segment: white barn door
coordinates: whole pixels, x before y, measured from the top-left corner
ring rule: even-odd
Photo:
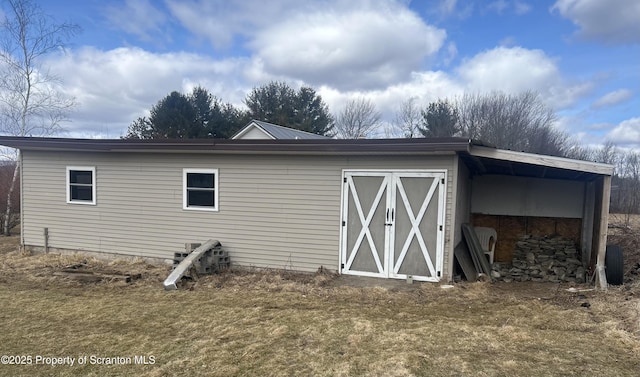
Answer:
[[[442,275],[444,240],[445,171],[344,171],[343,183],[341,263],[341,273],[356,275],[405,279],[410,274],[415,280],[438,281]]]

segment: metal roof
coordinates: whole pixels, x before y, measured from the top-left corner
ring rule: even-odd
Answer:
[[[381,139],[282,139],[270,140],[248,139],[157,139],[150,140],[130,139],[83,139],[0,136],[0,145],[25,150],[94,152],[119,153],[196,153],[219,154],[278,154],[301,155],[428,155],[457,153],[474,175],[489,174],[521,176],[557,179],[582,180],[590,180],[599,175],[612,175],[614,169],[612,165],[498,149],[474,140],[458,137],[445,138]]]
[[[240,137],[253,127],[256,127],[260,129],[272,138],[277,140],[290,139],[330,139],[329,137],[315,134],[270,123],[256,120],[252,120],[249,124],[235,134],[231,139],[235,139]]]

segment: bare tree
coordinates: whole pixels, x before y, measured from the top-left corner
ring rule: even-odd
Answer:
[[[640,153],[633,151],[625,151],[620,158],[620,170],[618,176],[618,187],[619,193],[620,209],[625,215],[625,223],[629,227],[632,214],[640,213]]]
[[[337,131],[337,137],[345,139],[354,139],[370,137],[373,132],[380,126],[381,120],[381,114],[370,100],[362,97],[348,101],[344,109],[340,112],[336,118],[336,122],[335,126]]]
[[[614,143],[608,140],[603,144],[603,146],[596,150],[594,157],[596,162],[604,163],[613,165],[618,167],[618,170],[620,170],[620,166],[618,164],[621,160],[620,152]]]
[[[465,136],[494,144],[498,147],[520,151],[560,156],[567,152],[568,144],[566,135],[554,127],[556,116],[555,112],[546,105],[538,93],[531,91],[527,91],[516,95],[510,95],[499,92],[495,92],[488,94],[466,94],[456,100],[456,107],[458,111],[461,133]]]
[[[587,161],[596,162],[597,160],[596,156],[597,152],[597,149],[587,146],[582,145],[577,142],[573,142],[567,149],[564,157],[580,160]]]
[[[396,128],[399,129],[403,137],[408,138],[414,138],[422,136],[419,129],[422,119],[421,110],[416,103],[417,99],[416,97],[412,97],[401,103],[399,109],[396,113],[395,118],[393,123]]]
[[[56,87],[60,80],[41,65],[41,60],[47,55],[63,49],[69,39],[79,31],[79,26],[67,23],[56,24],[33,0],[6,0],[8,6],[4,13],[5,18],[2,22],[0,32],[0,67],[1,71],[0,86],[0,103],[2,120],[0,124],[3,128],[0,132],[17,136],[43,136],[53,134],[61,129],[61,122],[65,120],[68,113],[74,105],[74,99],[66,98]],[[9,223],[11,215],[11,200],[20,167],[18,158],[16,163],[11,184],[8,191],[6,209],[4,217],[4,235],[10,234]]]

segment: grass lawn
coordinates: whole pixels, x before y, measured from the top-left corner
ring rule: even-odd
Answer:
[[[79,256],[25,256],[15,251],[17,239],[0,237],[0,355],[31,356],[34,364],[37,356],[75,358],[74,365],[0,365],[0,376],[413,376],[638,376],[640,372],[640,285],[632,284],[606,292],[566,292],[569,286],[517,284],[460,284],[445,290],[434,284],[397,284],[391,287],[350,287],[347,279],[326,274],[304,275],[282,272],[231,272],[203,278],[186,290],[163,292],[161,283],[170,269],[141,263],[105,262]],[[55,275],[62,267],[81,262],[93,269],[142,274],[142,279],[130,283],[116,282],[82,283]],[[87,364],[78,366],[78,358],[87,356]],[[108,365],[109,360],[121,365]]]

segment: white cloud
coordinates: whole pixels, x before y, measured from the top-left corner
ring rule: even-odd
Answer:
[[[517,0],[513,1],[501,0],[495,0],[487,5],[486,9],[490,11],[495,12],[499,14],[503,14],[507,11],[511,11],[517,15],[522,15],[527,13],[531,10],[531,6],[527,3],[523,1]]]
[[[399,8],[362,10],[354,12],[331,11],[299,16],[273,26],[259,34],[251,44],[256,51],[256,55],[263,61],[265,70],[273,74],[285,74],[294,76],[314,85],[325,83],[343,89],[383,87],[397,81],[407,79],[411,71],[419,67],[425,58],[436,53],[443,44],[447,34],[442,30],[425,24],[415,13]]]
[[[64,126],[72,135],[82,135],[94,133],[108,133],[112,138],[124,134],[129,124],[140,116],[146,115],[151,106],[174,90],[188,91],[196,85],[201,85],[225,101],[240,104],[248,88],[243,79],[243,69],[249,62],[245,59],[233,59],[218,61],[199,55],[184,53],[155,54],[136,48],[120,48],[108,51],[104,51],[92,48],[86,48],[76,51],[72,51],[66,56],[54,58],[46,63],[53,73],[64,78],[65,93],[76,98],[77,108],[71,115],[72,123]]]
[[[551,107],[557,110],[565,109],[575,104],[579,100],[589,95],[594,90],[594,83],[590,81],[580,82],[570,82],[558,76],[558,81],[554,83],[548,84],[547,90],[540,90],[542,94],[547,96],[546,101]]]
[[[514,5],[514,12],[518,15],[522,15],[527,13],[532,9],[531,5],[528,4],[522,1],[515,1],[513,7]]]
[[[592,108],[600,108],[613,106],[628,100],[632,97],[633,93],[631,90],[625,89],[621,89],[614,91],[606,94],[593,103]]]
[[[105,16],[114,27],[136,36],[145,41],[149,41],[157,38],[159,34],[165,35],[161,26],[167,21],[165,14],[156,8],[147,0],[125,0],[124,5],[111,5],[105,8]]]
[[[363,97],[369,100],[376,105],[377,109],[383,113],[383,118],[387,120],[393,119],[400,103],[410,98],[416,98],[416,105],[420,107],[425,105],[440,98],[451,98],[463,93],[463,87],[455,80],[443,71],[426,71],[424,72],[414,72],[411,76],[410,80],[402,83],[398,83],[379,90],[359,91],[342,91],[326,86],[322,86],[318,92],[322,97],[332,111],[340,109],[348,100]]]
[[[226,102],[241,106],[245,96],[253,87],[274,79],[287,82],[291,86],[310,85],[314,87],[333,111],[342,107],[347,100],[362,96],[371,100],[383,114],[386,120],[392,120],[399,103],[414,96],[418,105],[423,106],[440,98],[452,98],[466,91],[487,92],[494,90],[516,93],[530,89],[539,91],[556,109],[571,103],[591,89],[590,83],[569,83],[563,80],[553,60],[540,51],[521,48],[496,47],[463,61],[453,73],[417,69],[408,74],[408,78],[373,89],[365,85],[348,90],[331,83],[315,85],[302,79],[300,75],[284,72],[279,76],[264,68],[261,58],[244,58],[217,60],[203,55],[184,53],[153,53],[137,48],[120,48],[106,51],[90,48],[70,51],[69,55],[53,57],[47,64],[53,73],[63,78],[67,94],[75,96],[78,102],[77,111],[72,114],[73,123],[67,125],[71,136],[91,136],[102,135],[117,137],[125,133],[128,126],[134,119],[147,114],[152,105],[174,90],[188,92],[196,85],[201,85]]]
[[[457,0],[442,0],[439,7],[440,11],[443,15],[447,15],[452,14],[456,7]]]
[[[539,90],[550,86],[560,76],[554,61],[541,50],[531,50],[520,47],[496,47],[496,48],[480,53],[465,61],[457,70],[460,77],[467,85],[470,90],[479,91],[491,91],[498,90],[508,92],[518,92],[530,89]]]
[[[230,46],[238,34],[243,37],[251,37],[260,33],[271,25],[280,23],[297,14],[314,13],[322,4],[316,4],[309,2],[300,2],[296,0],[275,0],[271,1],[257,0],[229,1],[223,0],[166,0],[165,2],[172,15],[187,29],[197,36],[206,39],[216,48],[225,48]]]
[[[633,0],[559,0],[551,7],[551,11],[558,11],[562,16],[571,20],[580,30],[576,33],[579,37],[611,44],[640,43],[640,2]]]
[[[513,36],[509,36],[502,38],[499,43],[500,46],[507,47],[513,47],[517,45],[517,41],[515,37]]]
[[[347,90],[363,87],[380,88],[397,81],[408,79],[411,72],[419,68],[443,46],[446,38],[446,31],[427,24],[402,1],[388,0],[371,0],[360,2],[349,2],[330,0],[321,3],[286,0],[267,2],[254,0],[241,2],[203,1],[179,1],[169,0],[166,5],[181,24],[199,37],[209,40],[216,48],[228,47],[240,37],[244,42],[244,46],[255,61],[250,73],[255,77],[270,78],[286,76],[294,77],[311,85],[327,84]]]
[[[462,63],[456,70],[459,78],[465,86],[467,91],[478,92],[502,91],[508,93],[517,93],[529,90],[538,91],[546,101],[548,105],[557,110],[569,106],[592,90],[594,85],[590,82],[569,82],[563,78],[553,59],[540,50],[532,50],[519,47],[505,47],[501,46],[478,54]]]
[[[640,146],[640,117],[636,117],[623,121],[607,134],[607,139],[617,144],[626,145],[633,145]]]
[[[458,53],[458,50],[455,43],[453,42],[448,42],[446,50],[446,54],[444,58],[444,65],[447,66],[454,60]]]
[[[507,1],[505,0],[497,0],[492,2],[487,5],[487,9],[494,11],[499,14],[501,14],[506,10],[509,5]]]

